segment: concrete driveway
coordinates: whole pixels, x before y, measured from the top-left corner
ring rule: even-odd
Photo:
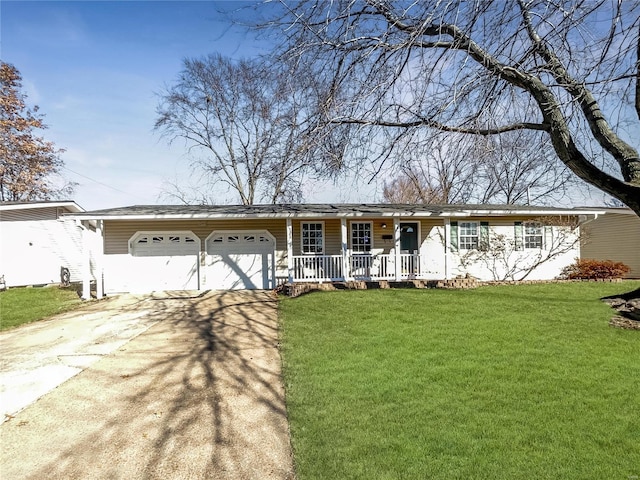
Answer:
[[[190,296],[180,292],[148,297],[122,296],[1,334],[0,381],[15,387],[1,393],[3,409],[12,414],[0,427],[0,474],[3,479],[202,479],[294,479],[280,367],[276,300],[269,292],[246,291],[213,293]]]

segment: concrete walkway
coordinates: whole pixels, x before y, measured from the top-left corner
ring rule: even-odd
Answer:
[[[269,292],[213,292],[196,298],[166,296],[92,305],[88,309],[104,309],[103,314],[125,319],[138,335],[108,355],[103,352],[87,354],[93,362],[73,361],[73,367],[85,369],[0,425],[0,474],[3,479],[209,479],[294,479],[283,389],[280,374],[276,302]],[[78,311],[55,318],[54,323],[82,312]],[[7,336],[0,336],[4,348],[12,345]],[[30,347],[37,356],[38,341]]]

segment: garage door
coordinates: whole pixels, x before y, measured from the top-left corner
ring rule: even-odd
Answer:
[[[194,233],[185,231],[174,231],[172,232],[139,232],[129,241],[132,267],[128,274],[135,278],[135,282],[130,283],[132,291],[146,291],[193,289],[199,289],[198,255],[200,248],[200,240]]]
[[[269,289],[274,287],[274,265],[275,239],[268,231],[215,231],[206,239],[206,265],[203,277],[204,288],[217,289]]]

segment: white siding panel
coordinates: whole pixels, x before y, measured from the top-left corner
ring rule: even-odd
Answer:
[[[429,224],[426,222],[422,222],[422,231],[423,239],[421,247],[421,271],[424,278],[430,280],[436,280],[445,278],[445,258],[444,235],[444,225],[439,225]]]
[[[11,222],[20,221],[35,221],[56,220],[61,213],[68,213],[66,210],[54,207],[46,207],[44,208],[24,208],[12,210],[6,210],[0,211],[0,222],[11,221]]]
[[[0,275],[4,275],[7,286],[16,286],[58,283],[60,279],[60,270],[62,266],[70,269],[72,281],[80,281],[82,265],[82,244],[80,230],[71,220],[48,220],[36,221],[29,220],[25,221],[3,221],[0,227]]]

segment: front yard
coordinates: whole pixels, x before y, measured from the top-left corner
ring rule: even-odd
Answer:
[[[614,329],[607,322],[614,312],[598,298],[639,288],[640,282],[586,283],[484,287],[468,291],[422,290],[345,291],[316,293],[281,301],[285,384],[296,466],[300,480],[321,479],[573,479],[634,478],[640,475],[640,331]]]
[[[83,303],[74,289],[63,289],[56,287],[46,287],[44,288],[13,288],[0,292],[0,330],[11,328],[75,308]]]

